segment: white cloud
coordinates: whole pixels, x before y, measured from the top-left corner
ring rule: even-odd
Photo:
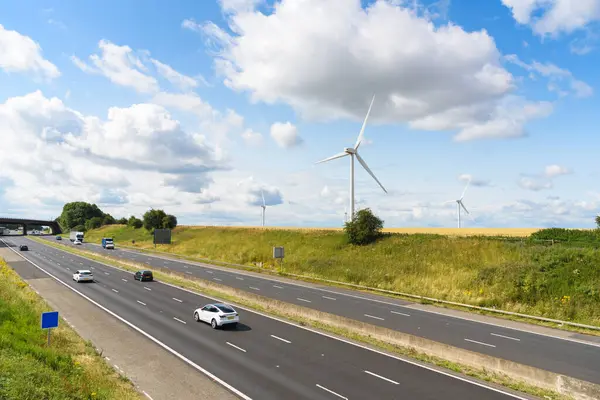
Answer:
[[[155,66],[160,74],[166,79],[178,87],[183,90],[188,90],[197,87],[198,83],[195,79],[180,73],[175,70],[171,67],[155,59],[151,59],[151,61]]]
[[[188,29],[194,31],[201,32],[202,30],[202,26],[192,19],[186,19],[183,21],[181,26],[186,29]]]
[[[461,181],[465,183],[470,182],[470,186],[481,187],[485,187],[490,186],[493,184],[489,180],[473,178],[473,176],[469,174],[462,174],[457,178]]]
[[[523,126],[529,119],[547,115],[549,108],[546,103],[530,103],[521,98],[519,102],[528,106],[530,112],[521,112],[517,119],[504,116],[513,113],[512,109],[507,110],[505,97],[515,89],[514,77],[501,65],[501,56],[492,37],[485,31],[467,32],[453,24],[437,27],[430,21],[409,8],[379,0],[364,10],[359,0],[307,0],[300,2],[282,0],[268,16],[258,11],[233,12],[228,18],[231,35],[211,22],[193,25],[195,30],[200,30],[220,49],[214,61],[217,69],[225,79],[225,84],[234,90],[249,92],[253,101],[275,102],[284,101],[308,118],[327,119],[350,117],[361,121],[374,91],[377,97],[373,110],[373,120],[381,122],[410,122],[415,129],[440,129],[457,131],[460,140],[488,137],[514,137],[523,135]],[[543,108],[539,113],[530,111],[535,108]]]
[[[7,29],[0,23],[0,68],[6,72],[10,73],[15,72],[34,72],[41,76],[49,79],[53,79],[61,76],[60,72],[56,66],[42,56],[42,50],[39,44],[27,36],[23,35],[16,31]]]
[[[549,165],[545,167],[545,175],[549,178],[553,178],[562,175],[570,174],[571,172],[570,170],[565,167],[559,165],[553,164],[555,165]]]
[[[562,32],[568,34],[577,30],[582,29],[592,22],[600,20],[600,0],[502,0],[502,3],[512,11],[513,17],[518,23],[525,25],[530,25],[535,33],[542,36],[546,35],[555,36]]]
[[[213,114],[214,112],[213,108],[206,102],[200,98],[196,93],[190,93],[180,94],[164,92],[159,92],[152,98],[152,102],[168,108],[174,108],[195,114],[201,117],[207,117]]]
[[[529,64],[526,63],[520,60],[518,56],[514,54],[505,56],[506,60],[525,69],[532,75],[535,80],[536,73],[537,74],[549,79],[550,83],[549,89],[560,93],[570,91],[577,97],[590,97],[593,93],[593,89],[586,83],[575,78],[571,72],[565,69],[563,69],[551,63],[542,63],[535,61]],[[566,89],[560,89],[560,83],[566,83]]]
[[[270,135],[280,147],[287,148],[294,147],[300,145],[303,141],[299,136],[296,127],[288,121],[289,122],[284,123],[278,122],[272,124],[270,130]]]
[[[149,93],[156,92],[159,88],[157,80],[153,77],[147,74],[147,69],[139,58],[129,46],[120,46],[102,39],[99,43],[99,47],[101,51],[100,55],[94,54],[89,57],[91,62],[92,66],[88,65],[76,56],[71,57],[74,64],[87,73],[94,73],[103,75],[117,85],[131,87],[142,93]]]
[[[249,128],[242,133],[242,137],[246,143],[252,145],[257,146],[263,143],[263,137],[261,133],[256,132]]]
[[[518,183],[520,187],[527,190],[536,191],[553,188],[553,184],[551,181],[537,180],[530,177],[521,177]]]
[[[543,174],[531,175],[526,175],[521,177],[518,182],[519,186],[524,189],[534,191],[538,191],[548,189],[552,189],[554,185],[553,179],[559,176],[564,175],[571,174],[572,171],[560,165],[553,164],[545,167]]]

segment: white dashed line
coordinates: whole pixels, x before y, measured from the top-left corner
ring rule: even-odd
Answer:
[[[326,296],[322,296],[323,298],[331,300],[336,300],[336,298]]]
[[[190,268],[186,265],[182,266],[185,268]]]
[[[205,271],[208,273],[212,274],[215,272],[208,270]]]
[[[273,287],[280,289],[285,289],[282,287],[277,285],[273,285]]]
[[[375,319],[380,320],[384,320],[384,318],[373,316],[368,314],[364,314],[364,316]]]
[[[138,303],[142,305],[146,306],[146,304],[138,300],[137,301]]]
[[[410,317],[410,315],[405,313],[394,311],[389,311],[394,314],[401,315],[405,316]]]
[[[144,287],[145,290],[151,291],[151,289],[147,287]]]
[[[374,373],[366,370],[364,372],[368,374],[376,377],[394,384],[398,385],[399,383],[390,379],[387,378]]]
[[[339,398],[346,400],[348,400],[348,398],[341,395],[325,387],[318,384],[316,384],[316,386],[323,390],[328,392],[338,397]]]
[[[274,335],[269,335],[272,337],[279,340],[289,344],[291,343],[291,341],[284,339]]]
[[[246,350],[239,347],[229,342],[226,342],[226,344],[230,345],[230,346],[235,348],[243,352],[246,352]]]
[[[173,319],[181,323],[186,324],[186,322],[182,320],[175,317],[173,317]]]
[[[250,286],[249,288],[255,290],[260,291],[260,289],[255,287]]]
[[[178,302],[182,303],[182,300],[175,298],[171,298],[174,300]]]
[[[494,347],[494,348],[497,346],[489,344],[465,338],[464,340],[470,342],[486,346],[490,347]]]
[[[301,298],[297,298],[297,300],[305,302],[311,303],[311,301],[306,299]]]
[[[516,341],[520,341],[521,339],[511,337],[498,334],[492,333],[490,334],[493,336],[494,336],[503,338],[512,340]]]
[[[103,273],[106,275],[110,275],[110,273],[106,272]]]
[[[238,277],[235,278],[238,280],[244,280],[244,278]]]
[[[116,292],[114,293],[119,293],[119,291],[115,289],[112,289],[112,291]]]
[[[184,272],[187,274],[192,275],[192,273],[187,271]]]
[[[127,280],[122,278],[121,280],[125,282],[127,282]]]
[[[213,278],[213,280],[218,281],[222,281],[222,279],[217,278]]]

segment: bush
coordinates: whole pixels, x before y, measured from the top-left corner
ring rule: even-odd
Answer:
[[[171,215],[168,215],[163,218],[163,228],[168,229],[174,229],[177,225],[177,219],[175,216]]]
[[[600,215],[598,215],[597,217],[596,215],[595,221],[598,228],[599,230],[600,228]]]
[[[566,229],[564,228],[550,228],[548,229],[543,229],[530,235],[529,239],[533,241],[540,240],[554,240],[562,242],[573,242],[581,244],[596,244],[600,239],[600,235],[599,231],[595,230]]]
[[[163,221],[167,214],[162,210],[158,210],[152,209],[143,214],[143,225],[146,230],[151,231],[155,229],[162,229],[163,225]]]
[[[381,231],[383,227],[383,220],[374,215],[370,209],[366,208],[358,211],[352,220],[345,223],[344,229],[346,233],[349,243],[357,245],[363,245],[371,243],[381,236]]]
[[[134,229],[138,229],[142,227],[143,225],[143,221],[138,218],[134,217],[136,216],[131,216],[127,222],[127,225],[134,228]]]
[[[100,217],[93,217],[85,222],[85,226],[86,230],[96,229],[101,227],[103,222],[103,219]]]

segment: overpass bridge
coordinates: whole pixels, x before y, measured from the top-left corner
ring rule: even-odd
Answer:
[[[23,235],[27,235],[27,226],[47,226],[51,228],[53,236],[54,235],[63,233],[58,223],[54,221],[50,221],[34,219],[8,218],[1,217],[0,215],[0,226],[13,225],[19,225],[23,226]]]

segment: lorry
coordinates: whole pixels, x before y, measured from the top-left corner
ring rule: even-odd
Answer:
[[[103,248],[108,249],[114,249],[114,245],[113,238],[102,238],[102,242],[101,243]]]
[[[73,241],[78,241],[82,243],[83,243],[84,238],[84,234],[83,232],[71,231],[70,234],[70,241],[75,242]]]

